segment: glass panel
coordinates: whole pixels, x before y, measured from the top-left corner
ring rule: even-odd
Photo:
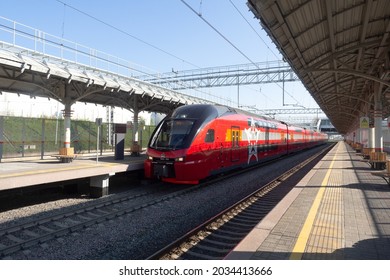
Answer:
[[[214,142],[214,136],[215,132],[214,129],[209,129],[207,132],[205,140],[206,143],[210,143]]]
[[[164,121],[160,128],[156,133],[153,138],[151,143],[151,147],[165,149],[177,149],[186,148],[187,138],[191,131],[194,123],[194,121],[190,120],[168,120]]]

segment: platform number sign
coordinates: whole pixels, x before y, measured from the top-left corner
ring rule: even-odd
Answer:
[[[360,127],[361,129],[368,128],[369,128],[369,118],[367,117],[361,117],[360,120]]]
[[[95,125],[101,126],[102,124],[102,118],[96,118],[95,123],[97,124]]]

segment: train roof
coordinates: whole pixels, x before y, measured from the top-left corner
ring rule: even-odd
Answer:
[[[284,122],[268,117],[250,112],[235,108],[229,107],[230,106],[207,104],[193,104],[189,105],[186,105],[176,108],[172,114],[172,118],[193,118],[201,116],[199,114],[211,116],[215,118],[232,114],[240,114],[256,118],[260,118],[264,120],[285,124]]]
[[[298,126],[286,123],[286,122],[278,120],[265,116],[239,109],[223,105],[205,104],[193,104],[181,106],[175,109],[172,114],[171,118],[185,118],[189,119],[196,118],[200,118],[204,120],[208,119],[212,119],[233,114],[239,114],[244,115],[249,117],[258,118],[274,123],[287,125],[293,128],[298,129],[305,129],[302,127]]]
[[[234,114],[235,112],[232,108],[225,106],[206,104],[190,104],[192,105],[187,105],[181,106],[175,109],[172,114],[171,118],[198,118],[202,116],[215,118],[229,113]]]

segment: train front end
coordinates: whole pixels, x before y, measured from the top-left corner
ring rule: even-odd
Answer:
[[[149,142],[147,150],[147,158],[144,164],[144,169],[145,177],[151,179],[158,179],[167,182],[181,184],[197,184],[201,178],[207,177],[208,173],[207,166],[204,166],[204,159],[200,153],[196,152],[197,140],[197,135],[204,125],[216,116],[212,106],[208,105],[189,105],[180,107],[173,112],[171,116],[166,117],[157,127],[152,136]]]

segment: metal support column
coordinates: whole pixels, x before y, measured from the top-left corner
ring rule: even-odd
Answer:
[[[0,116],[0,163],[1,163],[3,155],[3,150],[4,138],[3,133],[4,135],[4,117],[2,116]]]
[[[240,84],[239,75],[237,75],[237,107],[240,108]]]
[[[133,121],[133,141],[131,151],[131,155],[136,156],[138,156],[140,152],[139,142],[138,127],[138,110],[134,110]]]
[[[45,119],[42,119],[42,128],[41,132],[42,136],[41,141],[41,160],[45,159],[44,158],[44,154],[45,150],[44,152],[45,142]]]
[[[65,108],[63,112],[64,120],[64,148],[70,148],[71,142],[71,113],[72,115],[71,108],[71,104],[68,100],[65,104]]]
[[[359,128],[357,128],[355,134],[356,132],[356,142],[357,144],[361,144],[361,129]]]
[[[63,147],[59,149],[61,150],[59,152],[62,163],[63,162],[69,163],[69,162],[73,161],[74,157],[74,149],[71,145],[71,114],[72,116],[71,106],[73,103],[69,96],[68,92],[71,88],[67,85],[65,85],[65,98],[63,114],[64,118],[64,136]]]
[[[24,117],[22,120],[22,145],[20,146],[21,150],[20,149],[22,156],[23,158],[25,155],[25,150],[26,134],[26,123],[25,125],[26,120]]]
[[[370,127],[368,133],[369,133],[368,140],[368,148],[375,148],[375,140],[374,135],[375,137],[375,131],[374,127]]]
[[[381,127],[382,118],[381,116],[381,112],[377,112],[375,118],[375,151],[378,152],[382,152],[383,150],[383,137]]]
[[[375,138],[375,151],[378,152],[383,152],[383,145],[382,124],[382,108],[381,97],[382,85],[378,83],[375,86],[374,99],[375,103],[374,116]]]
[[[134,156],[139,156],[141,149],[139,145],[138,132],[138,123],[139,111],[136,98],[134,100],[133,123],[133,132],[132,130],[133,136],[133,141],[131,149],[131,155]]]

